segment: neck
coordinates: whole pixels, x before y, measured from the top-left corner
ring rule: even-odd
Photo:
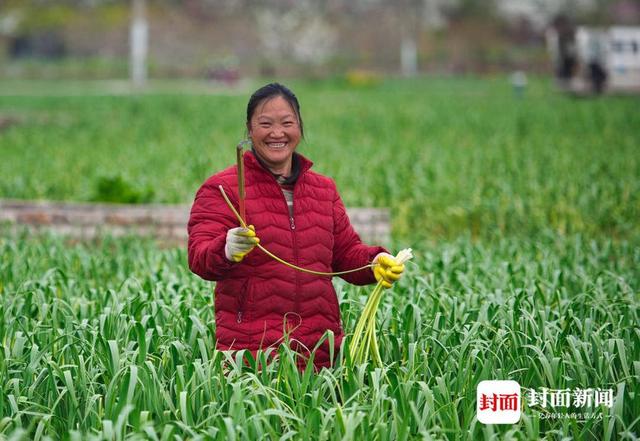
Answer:
[[[286,177],[290,176],[291,172],[291,160],[289,160],[286,164],[278,166],[272,167],[271,165],[267,164],[268,169],[274,174],[276,175],[280,175]]]

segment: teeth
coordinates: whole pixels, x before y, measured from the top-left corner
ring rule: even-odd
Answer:
[[[269,146],[275,148],[280,148],[285,146],[285,143],[269,143]]]

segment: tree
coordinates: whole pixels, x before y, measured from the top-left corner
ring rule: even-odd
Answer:
[[[278,63],[288,58],[303,64],[318,65],[326,61],[334,52],[336,40],[336,35],[324,12],[324,3],[310,0],[293,1],[264,1],[253,9],[255,16],[264,61],[272,68],[276,67]]]

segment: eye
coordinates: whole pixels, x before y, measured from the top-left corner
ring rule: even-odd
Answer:
[[[271,127],[271,123],[267,122],[263,122],[259,123],[260,127],[263,128],[269,128]]]
[[[283,126],[288,128],[293,126],[295,124],[291,121],[285,121],[283,124]]]

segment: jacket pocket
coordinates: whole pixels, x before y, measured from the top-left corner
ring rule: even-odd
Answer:
[[[241,323],[249,318],[247,313],[249,301],[249,295],[251,283],[250,279],[246,278],[242,283],[237,298],[237,311],[236,322]]]

